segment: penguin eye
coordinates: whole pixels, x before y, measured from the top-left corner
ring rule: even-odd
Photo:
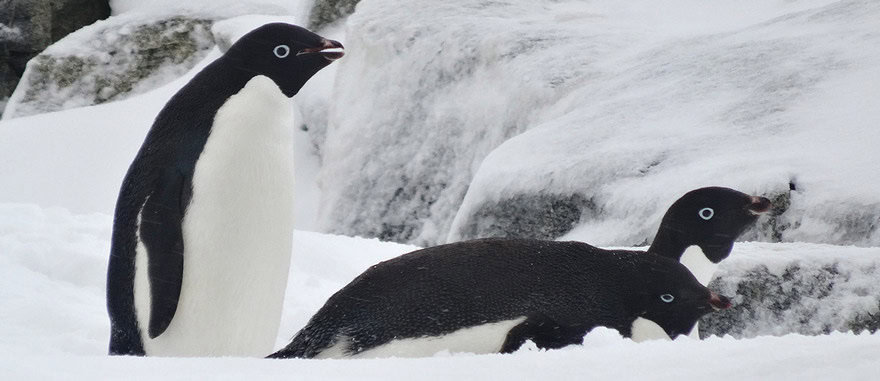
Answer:
[[[699,216],[704,220],[710,220],[714,215],[714,210],[711,208],[702,208],[698,213]]]
[[[674,300],[674,296],[671,294],[664,294],[660,296],[660,298],[661,300],[666,303],[670,303]]]
[[[290,52],[290,48],[286,45],[277,45],[273,50],[274,55],[279,58],[284,58],[288,56]]]

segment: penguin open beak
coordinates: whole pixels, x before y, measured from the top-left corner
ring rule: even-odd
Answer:
[[[296,54],[299,55],[315,53],[319,53],[326,59],[330,61],[336,60],[344,56],[344,46],[340,42],[332,40],[324,39],[321,46],[313,48],[304,49]]]
[[[753,214],[758,215],[768,212],[771,208],[771,204],[770,200],[764,197],[755,196],[751,196],[751,200],[748,206],[748,210]]]
[[[730,308],[732,304],[730,301],[730,299],[722,295],[717,294],[711,291],[709,303],[716,311],[725,309]]]

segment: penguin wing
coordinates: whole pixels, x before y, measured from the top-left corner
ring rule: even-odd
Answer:
[[[150,282],[151,300],[151,307],[148,334],[151,339],[162,334],[168,327],[175,314],[180,296],[183,270],[183,255],[184,251],[182,227],[184,214],[191,197],[191,177],[176,170],[168,170],[157,183],[158,185],[148,197],[142,209],[139,236],[146,249],[148,260],[148,277]]]

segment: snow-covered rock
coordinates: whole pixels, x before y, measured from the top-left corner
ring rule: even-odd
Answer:
[[[5,1],[0,8],[0,44],[3,48],[0,52],[0,116],[8,99],[13,92],[23,73],[27,62],[29,60],[52,43],[83,26],[108,17],[111,12],[107,0],[66,0],[52,1],[30,0]]]
[[[733,298],[733,305],[730,309],[707,315],[700,322],[701,337],[731,335],[738,338],[785,334],[822,335],[833,331],[876,332],[880,326],[880,248],[863,248],[795,243],[790,244],[742,243],[736,246],[730,258],[723,262],[709,288]]]
[[[20,83],[11,97],[4,113],[4,118],[12,118],[91,105],[124,98],[150,90],[164,84],[185,73],[204,57],[215,44],[210,29],[213,20],[205,18],[192,18],[184,16],[166,16],[133,14],[112,17],[81,29],[54,44],[30,61]]]
[[[525,130],[531,123],[532,113],[561,95],[553,89],[562,84],[552,80],[562,73],[561,51],[554,49],[560,37],[555,31],[572,25],[557,27],[552,19],[570,11],[569,3],[521,2],[488,3],[475,1],[436,2],[422,0],[405,2],[371,1],[359,4],[356,11],[348,20],[345,40],[347,55],[339,64],[323,150],[321,226],[328,231],[421,243],[439,242],[445,234],[481,158],[507,138]],[[555,7],[555,12],[545,11],[546,6]]]
[[[709,4],[690,0],[675,1],[660,7],[649,1],[629,2],[625,5],[574,1],[487,2],[474,0],[398,2],[375,0],[361,3],[347,22],[347,57],[339,65],[323,151],[321,226],[328,231],[428,244],[498,233],[557,237],[565,230],[599,245],[636,245],[650,240],[666,207],[680,195],[699,186],[720,185],[771,197],[789,197],[788,208],[753,238],[866,245],[880,244],[880,195],[875,192],[880,173],[873,147],[880,138],[880,99],[876,96],[880,74],[880,3],[865,0],[753,1]]]
[[[314,29],[321,29],[338,21],[348,16],[354,12],[356,6],[360,0],[316,0],[309,14],[309,22],[308,27]]]
[[[300,15],[307,11],[312,4],[313,0],[191,0],[187,1],[173,0],[109,0],[114,15],[129,13],[157,13],[185,15],[223,19],[243,15]]]

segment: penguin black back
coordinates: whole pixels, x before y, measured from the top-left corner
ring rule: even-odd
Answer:
[[[587,332],[598,325],[616,329],[626,336],[631,336],[633,322],[641,317],[659,324],[670,337],[689,332],[698,318],[716,308],[725,308],[727,300],[712,293],[697,282],[686,268],[673,260],[641,252],[602,250],[583,243],[512,239],[483,239],[438,246],[413,252],[373,266],[330,298],[287,347],[270,356],[276,358],[321,356],[332,347],[337,347],[340,355],[349,356],[367,352],[393,341],[427,337],[441,337],[466,328],[513,320],[512,328],[505,329],[499,346],[490,351],[511,352],[530,339],[543,348],[556,348],[580,342]]]
[[[262,26],[242,37],[222,56],[207,66],[171,98],[156,118],[122,183],[116,207],[107,282],[107,302],[111,325],[110,354],[145,355],[140,330],[148,328],[150,337],[157,337],[167,328],[174,316],[180,294],[184,252],[182,222],[192,195],[192,180],[197,161],[210,135],[217,111],[255,76],[262,75],[271,78],[287,97],[294,96],[310,77],[343,54],[324,50],[343,47],[340,43],[325,39],[303,28],[289,24],[275,23]],[[149,327],[138,327],[134,303],[135,259],[138,235],[149,253],[148,271],[152,298]]]

